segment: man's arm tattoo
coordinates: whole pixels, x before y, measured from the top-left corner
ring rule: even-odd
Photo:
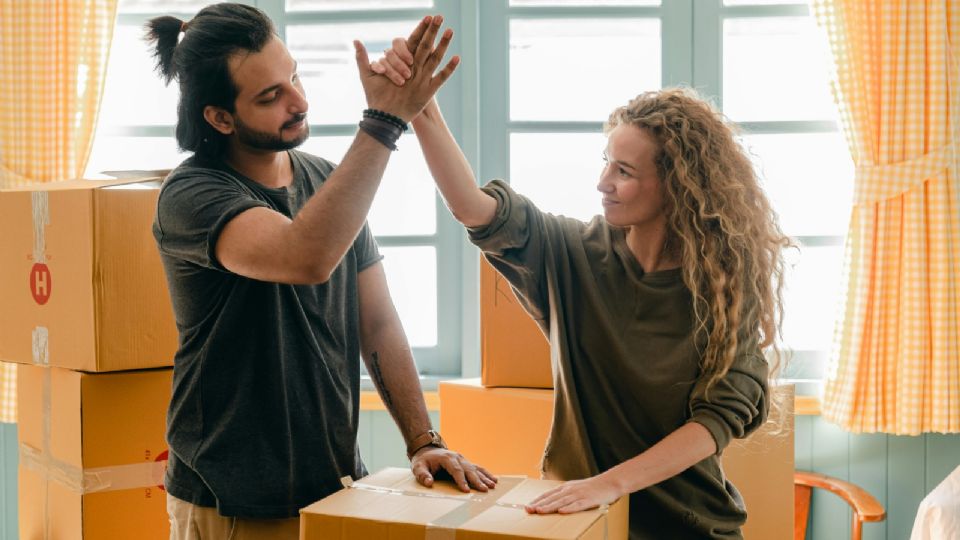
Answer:
[[[371,353],[370,369],[371,371],[370,375],[374,383],[379,390],[384,403],[388,410],[392,410],[393,408],[392,399],[390,393],[385,384],[380,366],[379,354],[375,351]]]

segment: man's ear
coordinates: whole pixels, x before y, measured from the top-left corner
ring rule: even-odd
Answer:
[[[219,132],[225,135],[231,135],[235,130],[233,115],[224,109],[216,106],[209,105],[205,107],[203,112],[205,120],[215,129]]]

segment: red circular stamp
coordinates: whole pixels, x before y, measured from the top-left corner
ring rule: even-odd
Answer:
[[[37,304],[42,305],[46,304],[50,297],[52,290],[52,279],[50,271],[47,265],[43,263],[35,263],[31,269],[30,274],[30,287],[32,295]]]

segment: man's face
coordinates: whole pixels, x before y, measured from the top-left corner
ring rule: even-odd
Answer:
[[[297,73],[297,65],[282,42],[274,36],[260,52],[237,55],[230,59],[229,66],[233,79],[239,90],[233,115],[235,134],[239,143],[249,149],[272,151],[283,151],[297,147],[307,139],[309,131],[306,115],[308,107],[303,88]]]

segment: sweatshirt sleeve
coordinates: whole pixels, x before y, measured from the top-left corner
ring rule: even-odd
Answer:
[[[549,257],[548,240],[549,234],[547,221],[555,217],[543,213],[529,200],[513,191],[509,185],[500,180],[494,180],[480,188],[497,201],[497,211],[492,221],[485,226],[468,228],[469,239],[482,250],[486,258],[506,279],[518,294],[523,305],[535,320],[545,320],[549,311],[549,302],[546,290],[545,261]]]
[[[730,368],[725,376],[720,379],[709,389],[704,388],[708,379],[704,376],[697,383],[691,393],[689,405],[691,413],[690,422],[696,422],[706,427],[715,440],[718,454],[722,453],[731,440],[745,437],[761,426],[766,419],[769,411],[769,392],[767,380],[769,370],[768,363],[759,350],[739,357]]]

